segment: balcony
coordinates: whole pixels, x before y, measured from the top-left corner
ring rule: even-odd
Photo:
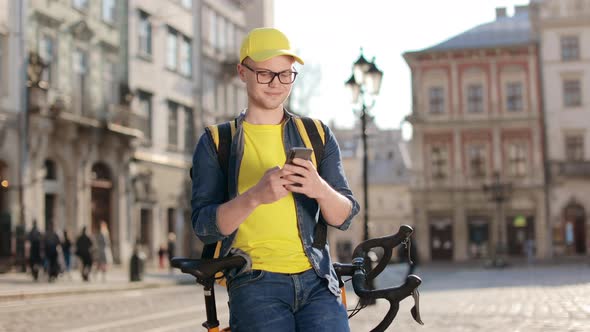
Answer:
[[[561,161],[551,162],[550,166],[551,172],[552,177],[559,177],[582,178],[590,178],[590,160],[582,160],[580,161]]]
[[[150,137],[149,124],[146,118],[134,113],[128,105],[120,104],[115,105],[109,105],[106,125],[110,130],[122,133],[127,135],[134,136],[139,138]]]

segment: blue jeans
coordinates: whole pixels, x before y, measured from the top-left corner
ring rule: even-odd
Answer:
[[[315,270],[311,269],[299,274],[283,274],[257,270],[242,274],[230,280],[228,284],[230,315],[230,325],[232,332],[285,331],[309,331],[314,332],[319,331],[334,332],[349,331],[347,314],[339,297],[334,296],[328,288],[328,281],[317,276]]]

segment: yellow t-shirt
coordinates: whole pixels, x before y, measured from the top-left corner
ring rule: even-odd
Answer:
[[[255,269],[281,273],[297,273],[312,268],[303,249],[302,241],[299,235],[295,205],[293,194],[290,193],[285,197],[273,203],[258,206],[253,212],[239,227],[233,246],[246,252],[252,258],[252,268]],[[254,125],[243,121],[244,135],[244,153],[239,170],[238,183],[238,193],[243,193],[256,184],[268,169],[277,166],[282,167],[286,159],[283,143],[282,130],[282,125]]]

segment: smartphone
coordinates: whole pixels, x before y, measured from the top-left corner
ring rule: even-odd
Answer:
[[[288,152],[287,159],[286,163],[288,163],[292,164],[293,159],[296,158],[300,158],[305,160],[309,160],[311,159],[311,155],[313,151],[312,149],[304,147],[292,147]]]

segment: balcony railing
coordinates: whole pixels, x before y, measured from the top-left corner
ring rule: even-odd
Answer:
[[[572,177],[590,177],[590,160],[584,160],[580,161],[567,161],[551,162],[551,171],[553,176]]]

